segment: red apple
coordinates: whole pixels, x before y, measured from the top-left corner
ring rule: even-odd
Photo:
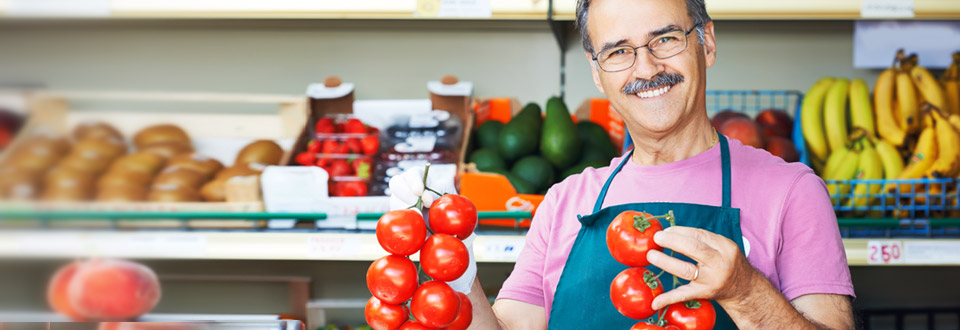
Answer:
[[[793,119],[785,111],[777,109],[766,109],[758,114],[755,119],[757,123],[761,128],[763,136],[778,136],[788,139],[792,139]]]
[[[728,109],[716,113],[711,120],[711,124],[715,129],[719,130],[727,120],[735,118],[744,118],[749,119],[749,116],[743,113]]]
[[[799,155],[795,146],[791,140],[776,136],[769,136],[766,141],[766,145],[765,149],[772,154],[781,158],[788,162],[794,162],[799,161]]]
[[[745,145],[748,145],[757,148],[764,148],[764,138],[761,134],[761,129],[754,121],[747,118],[733,118],[727,120],[719,130],[720,133],[734,139],[738,140]]]

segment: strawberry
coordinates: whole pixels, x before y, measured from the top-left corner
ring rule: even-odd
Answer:
[[[371,155],[375,154],[378,150],[380,145],[379,136],[377,135],[369,135],[362,138],[360,142],[362,147],[362,150],[365,155]]]
[[[347,181],[343,182],[336,182],[334,192],[335,190],[334,196],[348,197],[367,196],[368,188],[366,182],[360,181]]]
[[[321,149],[321,153],[327,154],[336,153],[341,149],[341,145],[336,141],[332,139],[329,139],[324,141],[322,146]]]
[[[315,125],[315,129],[316,133],[330,134],[335,133],[334,128],[334,123],[332,119],[328,117],[324,117],[319,119]]]
[[[366,125],[363,124],[359,119],[351,118],[346,122],[344,130],[345,133],[359,134],[363,134],[367,133]]]
[[[349,176],[353,175],[353,170],[347,162],[346,160],[340,159],[336,159],[331,162],[330,166],[329,175],[332,177],[345,176]]]
[[[296,157],[296,162],[303,166],[310,166],[315,165],[316,159],[316,153],[308,151],[299,153]]]
[[[312,140],[307,144],[306,148],[308,152],[316,153],[320,153],[322,145],[322,143],[318,140]]]
[[[360,177],[365,179],[370,177],[372,168],[371,162],[367,159],[359,158],[352,161],[351,165],[354,171],[356,176]]]
[[[363,152],[362,146],[360,140],[356,138],[351,138],[345,141],[345,145],[347,148],[348,153],[354,154],[358,154]]]

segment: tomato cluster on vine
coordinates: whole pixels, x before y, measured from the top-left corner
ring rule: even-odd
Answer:
[[[469,252],[462,240],[470,236],[477,226],[477,209],[470,200],[459,195],[445,194],[434,201],[429,208],[429,233],[418,203],[410,209],[387,212],[379,219],[376,230],[376,236],[380,246],[390,254],[373,262],[367,271],[366,278],[368,288],[373,295],[366,304],[365,317],[369,325],[376,330],[415,329],[439,329],[464,330],[472,323],[472,306],[466,294],[454,291],[447,283],[463,276],[469,265]],[[419,262],[421,273],[409,256],[419,252]],[[421,283],[421,275],[429,278]]]
[[[658,329],[703,330],[713,329],[716,321],[716,312],[712,304],[705,300],[694,300],[670,305],[658,311],[652,308],[652,301],[665,290],[659,278],[664,272],[656,274],[644,267],[651,265],[647,259],[647,253],[652,250],[664,251],[652,238],[656,232],[664,230],[660,219],[668,221],[670,225],[675,225],[675,220],[672,211],[660,216],[653,216],[645,212],[625,211],[614,218],[607,229],[606,240],[609,251],[615,260],[629,267],[617,275],[611,284],[610,293],[611,301],[618,312],[630,318],[644,320],[634,325],[630,330],[654,330]],[[673,279],[675,286],[679,281],[674,275]]]

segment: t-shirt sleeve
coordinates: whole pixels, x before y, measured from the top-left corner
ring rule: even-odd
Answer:
[[[807,294],[836,294],[854,296],[854,291],[837,220],[824,182],[812,172],[806,172],[799,177],[788,194],[784,205],[781,229],[782,238],[777,265],[781,291],[788,301]]]
[[[543,287],[543,278],[545,262],[547,241],[550,231],[550,222],[554,217],[554,203],[555,195],[550,190],[538,207],[532,221],[531,226],[526,235],[525,242],[516,262],[513,270],[504,283],[496,299],[507,299],[516,300],[540,306],[545,306],[545,297]]]

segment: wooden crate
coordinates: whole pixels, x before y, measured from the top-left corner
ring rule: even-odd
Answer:
[[[233,158],[244,145],[258,139],[276,140],[287,151],[281,164],[287,163],[292,145],[302,130],[306,121],[306,97],[298,95],[155,92],[92,92],[70,91],[38,91],[31,94],[29,118],[12,149],[32,131],[45,130],[68,135],[77,124],[88,121],[102,121],[112,125],[122,132],[128,143],[136,132],[147,126],[164,123],[179,125],[189,134],[198,153],[217,158],[227,166],[233,164]],[[255,212],[264,210],[260,198],[251,201],[230,202],[155,203],[151,202],[115,203],[82,202],[74,203],[50,203],[40,202],[26,203],[0,202],[0,209],[76,210],[119,211],[159,211],[164,212],[203,211]],[[262,225],[262,222],[227,220],[195,220],[187,222],[189,227],[241,228]],[[134,227],[181,227],[183,222],[172,220],[151,221],[121,221],[118,225]],[[261,107],[256,111],[230,111],[231,109]],[[197,107],[218,111],[203,111],[189,110]],[[253,194],[259,196],[258,186]]]

